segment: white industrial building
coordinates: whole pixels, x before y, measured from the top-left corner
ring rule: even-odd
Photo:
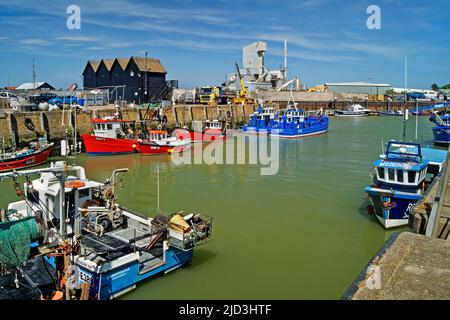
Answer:
[[[381,84],[361,82],[348,82],[344,83],[324,83],[328,91],[336,92],[341,93],[363,94],[372,95],[384,95],[388,90],[392,89],[391,84]]]
[[[258,41],[248,45],[243,48],[243,56],[242,65],[238,67],[243,78],[245,86],[247,87],[249,91],[255,91],[258,89],[277,89],[284,85],[287,81],[286,77],[287,67],[286,68],[287,60],[287,42],[285,45],[285,53],[284,66],[280,69],[268,69],[265,64],[265,55],[268,47],[266,42]],[[240,89],[239,78],[237,71],[227,76],[227,80],[223,85],[229,89],[237,91]],[[291,82],[299,86],[298,78],[297,81]]]

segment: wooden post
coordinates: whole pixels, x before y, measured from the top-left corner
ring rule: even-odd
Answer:
[[[433,218],[430,214],[430,222],[432,222],[432,229],[427,228],[427,236],[438,237],[438,232],[440,221],[442,211],[444,203],[450,176],[449,164],[450,156],[450,145],[449,147],[445,166],[445,172],[441,181],[442,185],[440,194],[438,200],[438,206]],[[432,213],[433,215],[433,210]]]
[[[41,112],[40,115],[40,120],[41,128],[47,141],[49,141],[50,137],[50,131],[48,119],[47,114],[46,116],[45,112]]]
[[[68,272],[68,271],[70,264],[70,259],[68,253],[64,252],[64,268],[65,286],[65,299],[68,300],[66,301],[71,300],[70,292],[68,284],[68,280],[70,276],[70,275]]]
[[[208,120],[208,113],[207,106],[203,106],[204,110],[205,120]]]
[[[177,109],[173,104],[172,109],[174,116],[177,128],[179,125],[178,117],[177,110]]]
[[[84,282],[81,286],[81,293],[80,300],[88,300],[89,298],[89,294],[91,283],[89,282],[85,283]]]
[[[19,137],[17,123],[17,121],[14,115],[13,114],[9,114],[9,121],[10,133],[12,144],[12,145],[14,149],[18,147],[20,138]]]

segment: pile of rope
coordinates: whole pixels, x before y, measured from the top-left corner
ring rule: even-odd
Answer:
[[[31,244],[40,238],[40,231],[37,223],[34,217],[28,217],[20,220],[0,223],[0,264],[12,267],[18,267],[28,260],[30,253],[30,248]]]

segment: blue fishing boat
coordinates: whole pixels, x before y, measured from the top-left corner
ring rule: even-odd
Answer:
[[[371,174],[373,178],[373,184],[365,188],[365,191],[369,196],[377,220],[387,229],[407,225],[411,210],[414,206],[422,197],[434,178],[440,173],[446,158],[447,151],[428,148],[422,148],[420,144],[406,142],[390,141],[387,145],[385,153],[375,162]]]
[[[242,131],[246,133],[270,133],[271,129],[275,125],[278,115],[273,107],[262,107],[260,106],[255,113],[252,114],[247,125],[243,126]]]
[[[279,117],[271,131],[271,136],[282,138],[301,138],[309,136],[318,135],[326,133],[328,130],[329,119],[327,115],[323,114],[321,109],[316,115],[310,116],[305,115],[305,110],[294,107],[285,110],[284,114]]]
[[[437,144],[449,144],[450,142],[450,115],[447,114],[443,116],[442,117],[435,113],[432,113],[430,117],[430,121],[435,124],[435,125],[432,130],[433,130],[434,142]]]
[[[43,297],[61,297],[66,288],[75,299],[113,299],[135,288],[138,283],[162,273],[167,273],[185,265],[192,260],[194,248],[210,240],[212,235],[212,220],[197,213],[183,214],[182,211],[170,214],[164,214],[158,209],[156,215],[152,218],[121,206],[116,202],[115,187],[121,173],[127,172],[128,168],[115,170],[105,184],[86,179],[84,168],[59,162],[48,168],[26,171],[0,174],[0,180],[7,178],[27,177],[23,192],[15,181],[16,192],[24,199],[9,204],[6,213],[0,214],[0,239],[5,243],[5,247],[0,248],[0,263],[20,267],[27,261],[34,265],[32,272],[51,275],[50,284],[57,285],[38,290]],[[32,238],[30,234],[16,239],[12,235],[18,231],[12,229],[15,221],[32,224],[27,230],[34,230]],[[36,248],[32,253],[28,246],[31,241],[22,241],[29,238],[37,242]],[[34,263],[35,257],[46,256],[39,269]],[[30,275],[27,287],[38,288],[37,284]],[[37,180],[28,180],[29,175],[40,174]],[[67,171],[74,171],[76,175],[68,176]],[[57,276],[55,270],[66,270]],[[23,253],[20,257],[15,252]]]

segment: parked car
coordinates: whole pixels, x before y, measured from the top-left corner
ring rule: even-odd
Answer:
[[[40,103],[49,102],[49,100],[54,99],[59,97],[56,94],[52,93],[42,93],[38,95],[34,95],[30,96],[29,100],[34,103]]]
[[[48,103],[54,105],[61,107],[64,105],[70,105],[76,103],[77,103],[77,97],[73,96],[64,96],[60,97],[57,97],[49,100]]]
[[[1,92],[0,93],[0,98],[2,99],[6,99],[10,104],[13,103],[23,103],[25,99],[22,97],[20,97],[13,93],[8,91],[3,91]]]

